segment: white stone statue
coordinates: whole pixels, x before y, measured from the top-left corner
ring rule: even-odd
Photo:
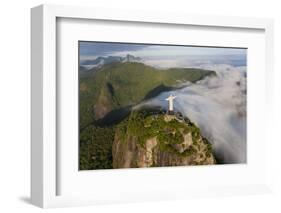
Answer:
[[[177,97],[170,94],[170,96],[164,100],[170,101],[169,102],[169,111],[173,111],[173,100]]]

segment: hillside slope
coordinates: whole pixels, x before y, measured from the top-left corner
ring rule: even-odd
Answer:
[[[182,82],[190,81],[191,82],[195,82],[209,75],[215,75],[215,72],[206,70],[181,68],[175,68],[164,70],[159,70],[141,63],[133,62],[126,62],[124,63],[114,63],[104,66],[100,69],[95,71],[88,71],[87,74],[80,75],[80,86],[79,90],[80,98],[80,129],[83,128],[97,120],[101,120],[102,119],[111,112],[109,117],[112,119],[118,115],[122,114],[127,115],[127,109],[145,99],[153,97],[164,91],[172,90]]]

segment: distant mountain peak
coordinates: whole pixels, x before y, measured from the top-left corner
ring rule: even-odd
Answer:
[[[143,60],[139,57],[135,57],[134,55],[128,54],[124,57],[118,56],[109,56],[103,57],[105,56],[100,56],[94,59],[80,61],[80,71],[87,71],[91,70],[94,71],[100,68],[104,65],[111,64],[109,63],[124,62],[140,62]]]
[[[130,54],[127,54],[125,58],[124,57],[124,61],[129,62],[140,62],[141,60],[141,58],[140,57],[136,57]]]

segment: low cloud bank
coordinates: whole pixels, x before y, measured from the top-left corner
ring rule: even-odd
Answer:
[[[204,64],[197,67],[206,69],[215,70],[217,74],[217,77],[208,77],[194,84],[187,84],[184,88],[170,92],[161,93],[158,97],[152,99],[142,104],[145,105],[160,106],[167,109],[168,104],[165,100],[171,93],[177,96],[174,103],[175,109],[179,111],[184,115],[188,117],[199,126],[204,137],[208,138],[210,142],[214,145],[215,153],[218,159],[224,163],[246,163],[246,67],[236,67],[225,64],[218,64],[214,65],[210,64]]]

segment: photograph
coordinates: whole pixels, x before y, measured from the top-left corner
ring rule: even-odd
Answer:
[[[78,140],[79,152],[79,170],[89,170],[135,168],[187,166],[234,164],[247,164],[247,47],[226,47],[165,44],[131,43],[91,41],[78,41],[79,111],[79,136]]]

